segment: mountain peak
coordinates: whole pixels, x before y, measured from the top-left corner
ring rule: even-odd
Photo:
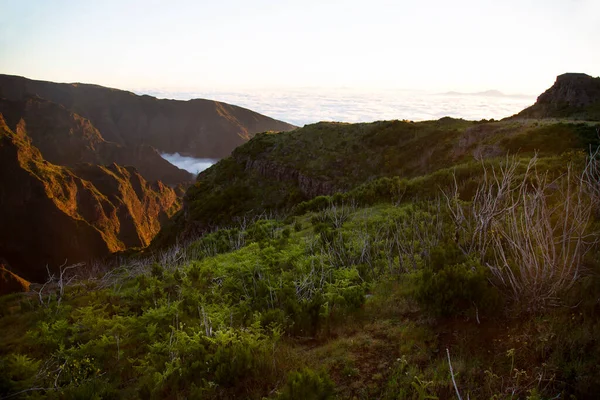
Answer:
[[[600,101],[600,78],[595,78],[589,75],[582,73],[566,73],[558,76],[554,85],[538,97],[538,103],[552,104],[567,103],[571,106],[579,107],[583,106],[587,106],[593,103]]]
[[[600,78],[591,76],[584,73],[565,73],[558,76],[553,86],[540,95],[534,105],[520,112],[516,117],[525,118],[567,118],[589,120],[600,120]]]

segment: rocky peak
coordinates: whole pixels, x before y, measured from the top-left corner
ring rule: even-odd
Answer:
[[[600,78],[591,76],[583,73],[566,73],[558,76],[553,86],[540,95],[535,104],[527,108],[512,118],[557,118],[566,119],[589,120],[595,121],[600,120]]]
[[[538,97],[537,103],[556,104],[563,103],[567,103],[571,106],[580,107],[584,107],[600,101],[600,78],[595,78],[583,73],[566,73],[558,76],[554,85]]]

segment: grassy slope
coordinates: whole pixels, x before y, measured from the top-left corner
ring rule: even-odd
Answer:
[[[328,398],[452,398],[454,391],[447,363],[446,348],[451,352],[453,369],[462,395],[472,398],[526,398],[551,398],[557,395],[590,398],[599,390],[597,333],[600,327],[596,302],[600,286],[597,278],[587,277],[563,296],[569,306],[531,314],[518,314],[503,295],[490,300],[487,295],[496,292],[485,272],[454,276],[456,285],[436,292],[450,308],[421,296],[427,270],[442,271],[471,262],[457,250],[447,212],[424,200],[395,205],[383,196],[374,201],[375,205],[309,211],[288,220],[259,220],[242,227],[219,231],[149,261],[130,260],[120,273],[101,281],[86,281],[69,287],[60,307],[51,297],[47,306],[39,305],[36,296],[4,297],[2,307],[3,339],[0,346],[0,389],[4,395],[31,387],[47,388],[28,394],[50,397],[89,397],[92,393],[108,398]],[[399,224],[416,221],[408,235],[440,225],[440,244],[428,256],[416,245],[417,256],[386,251],[388,235]],[[431,176],[410,181],[415,191],[425,193]],[[559,165],[565,160],[558,157],[544,160],[543,166]],[[587,267],[598,268],[592,260]]]
[[[384,177],[414,178],[484,158],[504,157],[508,153],[552,155],[572,150],[587,149],[590,144],[598,144],[594,124],[536,120],[485,122],[475,122],[446,118],[436,121],[417,122],[391,121],[357,124],[319,123],[286,133],[258,135],[243,146],[236,149],[231,157],[222,160],[199,176],[195,185],[188,190],[184,202],[184,210],[158,235],[154,244],[160,246],[174,242],[177,237],[193,236],[244,215],[286,210],[315,196],[350,190],[362,184]]]
[[[458,240],[446,209],[434,202],[455,172],[466,201],[482,173],[474,154],[488,157],[493,166],[507,150],[525,157],[538,150],[542,156],[538,166],[555,174],[562,172],[567,161],[577,161],[582,156],[575,151],[596,143],[593,125],[528,121],[481,123],[444,119],[416,124],[396,121],[354,125],[321,123],[288,134],[260,135],[205,173],[187,196],[188,212],[196,222],[222,224],[219,231],[145,259],[134,257],[100,280],[83,281],[68,287],[59,307],[57,287],[46,288],[43,306],[35,295],[2,297],[0,360],[0,393],[6,395],[30,388],[44,389],[25,393],[29,397],[86,398],[93,394],[108,398],[386,398],[451,398],[454,392],[445,349],[450,351],[457,384],[464,398],[552,398],[558,395],[591,398],[598,392],[600,347],[597,343],[600,283],[593,273],[561,295],[563,307],[529,313],[496,286],[488,271],[458,250]],[[314,179],[333,182],[347,193],[309,200],[296,180],[277,180],[245,168],[248,160],[264,160],[293,168]],[[237,227],[231,217],[293,207],[295,216],[280,219],[238,220]],[[588,271],[597,271],[596,252],[584,262]],[[424,248],[418,236],[437,237],[435,246]],[[394,235],[401,235],[406,250],[393,250]],[[179,224],[188,223],[180,213]]]

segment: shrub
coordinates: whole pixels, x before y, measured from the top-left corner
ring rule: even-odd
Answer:
[[[437,316],[446,316],[462,314],[473,307],[478,311],[491,311],[498,308],[500,298],[496,289],[488,283],[488,271],[475,262],[464,263],[446,266],[436,272],[430,268],[426,268],[417,275],[417,284],[415,294],[416,300],[428,311]]]
[[[164,269],[161,265],[157,263],[153,263],[151,267],[151,275],[156,278],[160,280],[161,279],[163,279],[164,275]]]
[[[279,400],[324,400],[333,398],[334,391],[334,387],[333,383],[325,371],[321,371],[317,372],[308,368],[304,368],[303,370],[290,373],[286,384],[278,397]]]
[[[26,389],[26,388],[31,387],[36,378],[40,362],[31,359],[26,355],[16,354],[12,354],[7,357],[0,358],[0,394],[4,395],[9,393]]]

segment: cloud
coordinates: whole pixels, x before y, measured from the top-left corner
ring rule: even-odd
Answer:
[[[178,153],[168,154],[170,153],[162,153],[159,155],[172,164],[191,173],[196,174],[200,173],[214,164],[218,161],[214,159],[196,158],[191,157],[183,156]]]
[[[364,91],[348,89],[329,89],[323,90],[307,88],[303,89],[271,90],[259,90],[184,92],[146,91],[146,93],[161,97],[185,100],[193,98],[205,98],[224,102],[248,108],[252,110],[299,126],[320,121],[369,122],[378,120],[407,119],[415,121],[437,119],[444,116],[474,120],[495,118],[499,119],[513,115],[535,102],[535,96],[512,97],[508,96],[478,96],[454,94],[444,95],[416,91],[386,90]]]

